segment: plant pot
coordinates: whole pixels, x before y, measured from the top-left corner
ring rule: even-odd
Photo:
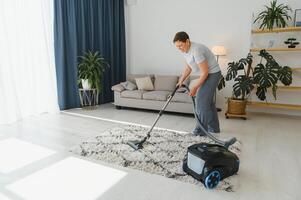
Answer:
[[[227,113],[237,115],[245,115],[246,113],[246,106],[247,102],[246,100],[230,99],[229,97],[228,102],[228,109]]]
[[[87,89],[85,90],[90,89],[91,89],[91,86],[88,80],[89,79],[83,79],[81,80],[83,89]]]

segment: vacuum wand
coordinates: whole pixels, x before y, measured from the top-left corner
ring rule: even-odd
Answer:
[[[178,85],[177,85],[173,92],[171,94],[168,98],[168,99],[160,111],[155,121],[151,127],[148,131],[146,137],[144,137],[141,141],[137,140],[129,141],[126,143],[136,150],[144,148],[143,147],[143,145],[145,141],[149,138],[152,131],[154,127],[162,115],[167,106],[175,94],[179,87]]]

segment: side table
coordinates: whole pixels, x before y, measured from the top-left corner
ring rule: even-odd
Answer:
[[[97,90],[95,89],[79,89],[79,94],[81,106],[84,108],[84,107],[88,107],[86,108],[92,107],[92,108],[98,105],[98,94],[99,94]]]

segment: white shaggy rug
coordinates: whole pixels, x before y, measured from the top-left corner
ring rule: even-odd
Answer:
[[[96,137],[84,142],[70,151],[85,157],[89,157],[94,159],[121,166],[141,170],[146,172],[160,175],[181,181],[199,185],[200,187],[204,187],[202,183],[185,174],[182,169],[182,161],[187,151],[187,147],[193,144],[202,142],[213,143],[211,140],[206,137],[192,136],[194,135],[188,133],[186,134],[159,129],[154,128],[148,141],[144,142],[144,149],[136,151],[126,144],[128,140],[141,140],[147,134],[148,128],[130,125],[130,126],[117,127],[102,133]],[[239,176],[235,175],[221,181],[217,187],[217,189],[232,192],[236,190]],[[230,150],[239,156],[240,150],[240,142],[237,142],[228,149]]]

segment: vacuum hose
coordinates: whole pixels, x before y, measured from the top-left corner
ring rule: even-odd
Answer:
[[[227,141],[223,141],[218,139],[215,137],[205,129],[203,124],[202,124],[200,119],[199,118],[196,113],[196,107],[195,98],[196,97],[192,96],[193,107],[194,113],[195,118],[199,126],[206,135],[207,136],[211,139],[218,144],[222,145],[223,146],[228,149],[229,147],[230,146],[235,143],[237,139],[234,137]],[[183,87],[189,92],[190,92],[189,88],[185,85],[180,86]]]

